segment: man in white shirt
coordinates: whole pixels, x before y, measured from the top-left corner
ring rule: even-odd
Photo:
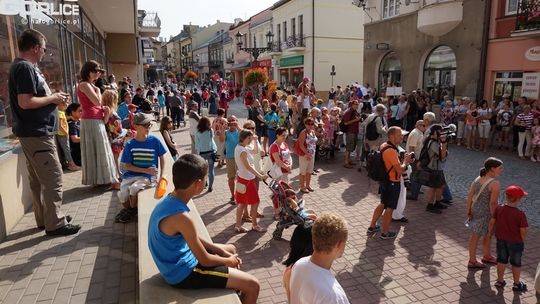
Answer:
[[[314,252],[311,256],[305,257],[297,261],[293,266],[290,283],[290,304],[348,304],[349,301],[343,289],[330,270],[334,260],[342,256],[347,239],[348,233],[347,225],[344,219],[338,215],[326,213],[317,218],[312,228],[312,239]]]
[[[425,125],[423,120],[418,120],[415,125],[415,129],[409,133],[406,145],[406,152],[414,152],[415,158],[418,160],[423,146],[424,135]],[[420,191],[421,186],[416,180],[416,173],[417,169],[416,164],[412,164],[411,184],[409,189],[411,194],[407,196],[407,199],[414,200],[418,200],[418,196]]]

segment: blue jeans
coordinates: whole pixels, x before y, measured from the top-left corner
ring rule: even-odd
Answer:
[[[208,164],[208,187],[210,190],[213,186],[214,178],[214,166],[213,153],[204,153],[199,155],[206,160],[207,160]]]
[[[417,175],[416,171],[419,170],[415,168],[417,164],[413,164],[412,167],[412,172],[410,178],[410,186],[408,189],[410,192],[410,199],[414,200],[418,200],[418,195],[419,197],[421,187],[422,185],[421,184],[417,182],[416,173]]]
[[[269,145],[273,144],[276,139],[276,130],[272,128],[268,128],[268,137],[269,141],[268,143]]]

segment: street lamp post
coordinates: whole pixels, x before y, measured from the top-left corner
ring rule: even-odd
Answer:
[[[242,45],[243,45],[242,38],[245,35],[238,31],[235,35],[237,43],[238,51],[244,51],[251,54],[256,62],[258,57],[261,53],[263,53],[272,49],[273,37],[274,36],[270,30],[266,35],[265,34],[267,41],[267,47],[263,47],[257,48],[258,47],[250,48],[243,48]]]

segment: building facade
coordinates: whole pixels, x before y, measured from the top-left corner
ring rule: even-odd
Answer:
[[[362,81],[363,77],[364,32],[363,34],[364,13],[352,5],[350,0],[319,0],[315,1],[289,0],[282,0],[274,4],[272,8],[272,18],[274,38],[274,45],[271,55],[273,59],[274,77],[281,87],[296,87],[305,75],[311,78],[319,93],[327,92],[333,83],[344,85],[357,81]],[[332,66],[334,66],[336,75],[331,77]],[[344,21],[347,25],[343,26]]]
[[[142,83],[138,71],[139,64],[137,52],[137,9],[133,1],[122,0],[113,2],[105,0],[81,0],[77,2],[54,0],[47,1],[41,0],[50,4],[57,11],[60,4],[78,7],[78,13],[58,15],[51,17],[40,12],[26,12],[25,6],[19,9],[15,6],[3,6],[0,17],[0,168],[3,173],[0,177],[2,189],[10,189],[10,191],[2,191],[1,197],[4,204],[0,203],[0,238],[1,240],[31,206],[32,199],[27,183],[26,161],[17,141],[12,134],[12,120],[8,90],[8,73],[12,62],[18,55],[17,38],[26,28],[33,28],[43,33],[47,40],[47,54],[39,66],[52,90],[60,90],[70,94],[74,102],[76,102],[76,86],[81,66],[88,60],[96,60],[106,69],[108,74],[114,74],[119,78],[129,76],[135,84]]]
[[[428,0],[404,2],[389,0],[376,1],[370,0],[365,2],[366,22],[365,26],[364,83],[368,83],[382,93],[388,95],[396,95],[419,88],[432,92],[433,97],[439,99],[443,95],[475,97],[481,88],[482,59],[485,7],[486,1],[467,0],[459,1]]]
[[[498,0],[493,0],[491,8],[490,28],[489,37],[485,83],[484,98],[488,100],[500,100],[505,94],[516,102],[521,95],[531,99],[538,100],[540,83],[540,21],[537,14],[540,8],[538,1]]]

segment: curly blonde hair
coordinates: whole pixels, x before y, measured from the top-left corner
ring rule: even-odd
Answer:
[[[339,215],[329,213],[325,213],[318,217],[313,226],[312,231],[313,247],[315,251],[329,253],[334,249],[339,242],[344,242],[347,240],[348,230],[346,221]]]

